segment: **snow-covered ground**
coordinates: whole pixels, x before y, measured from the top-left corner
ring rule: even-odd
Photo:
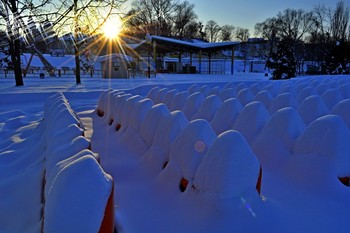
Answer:
[[[75,85],[74,78],[26,78],[24,87],[14,87],[14,79],[0,78],[0,232],[40,232],[42,225],[45,232],[96,232],[102,220],[113,177],[115,221],[118,232],[319,232],[349,232],[348,219],[350,212],[350,189],[341,183],[337,177],[350,177],[350,76],[322,76],[306,77],[283,81],[270,81],[262,74],[236,74],[232,75],[162,75],[149,79],[104,80],[95,78],[84,78],[81,85]],[[260,176],[261,194],[256,188]]]

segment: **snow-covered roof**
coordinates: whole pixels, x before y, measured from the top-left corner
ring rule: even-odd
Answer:
[[[74,55],[57,56],[53,56],[49,54],[43,54],[44,58],[54,67],[57,69],[67,68],[71,69],[75,69],[76,68],[75,59]],[[24,53],[21,57],[21,61],[22,67],[26,67],[29,62],[29,60],[30,62],[30,67],[45,69],[41,61],[38,56],[34,55],[31,62],[30,59],[31,55],[30,53]],[[122,59],[126,60],[130,62],[133,61],[131,57],[123,54],[113,53],[115,54],[110,54],[102,56],[96,57],[95,61],[95,65],[99,65],[101,62],[112,59],[118,57]]]
[[[119,58],[129,61],[127,62],[131,62],[132,61],[132,57],[129,56],[124,54],[114,53],[113,54],[109,54],[97,57],[95,61],[95,63],[98,63],[103,62],[109,60],[111,60],[115,58]]]
[[[241,42],[214,42],[210,43],[208,42],[204,42],[197,40],[187,41],[170,38],[166,37],[158,36],[148,36],[148,37],[133,49],[138,50],[142,50],[142,48],[156,41],[157,45],[166,47],[169,49],[178,50],[201,51],[205,52],[206,51],[217,51],[222,50],[229,49],[236,45],[240,43]]]
[[[49,54],[43,54],[44,58],[54,67],[57,68],[61,68],[65,67],[70,68],[75,68],[75,62],[74,55],[56,56],[52,56]],[[38,56],[34,55],[30,63],[31,68],[32,67],[37,67],[42,68],[44,67],[41,61]],[[30,60],[30,58],[32,54],[28,53],[24,53],[21,57],[21,62],[23,67],[26,67]]]

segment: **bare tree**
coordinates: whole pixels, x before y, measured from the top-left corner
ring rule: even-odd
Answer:
[[[306,12],[302,10],[287,9],[282,12],[278,13],[277,17],[269,19],[255,26],[256,33],[260,33],[264,37],[270,40],[270,49],[267,58],[269,62],[269,66],[273,67],[274,62],[275,63],[279,61],[272,59],[273,56],[276,57],[275,55],[280,54],[282,58],[284,55],[289,58],[287,62],[291,67],[295,67],[293,64],[297,61],[299,66],[301,65],[303,56],[303,41],[308,34],[314,27],[316,20],[312,12]],[[288,51],[285,51],[285,48],[288,48]],[[288,45],[283,44],[288,42]],[[275,45],[279,45],[276,47]]]
[[[235,33],[235,37],[238,39],[242,42],[244,42],[248,41],[250,35],[249,30],[249,29],[238,27],[237,26]]]
[[[313,42],[325,44],[330,42],[331,36],[331,29],[330,24],[332,16],[332,9],[328,8],[323,5],[318,5],[313,9],[314,21],[313,27],[311,30],[309,41],[313,41]]]
[[[174,36],[182,38],[184,35],[187,27],[192,23],[192,27],[194,25],[195,21],[197,18],[197,16],[194,11],[194,4],[191,4],[187,1],[185,1],[174,6],[174,15],[173,19],[174,23]]]
[[[345,7],[345,5],[343,1],[339,1],[337,4],[336,8],[333,13],[331,21],[331,29],[332,37],[333,37],[335,41],[342,41],[346,39],[348,35],[347,35],[349,28],[349,15],[350,17],[349,11],[349,7]]]
[[[218,40],[219,34],[221,30],[221,28],[217,23],[217,22],[213,20],[209,20],[206,25],[205,28],[205,32],[208,38],[209,42],[217,42]]]
[[[134,0],[132,3],[132,9],[128,12],[127,16],[126,25],[129,29],[130,34],[141,37],[144,37],[148,33],[153,35],[157,35],[170,36],[171,32],[171,21],[175,7],[177,3],[175,0]]]
[[[279,30],[280,36],[284,38],[288,38],[292,39],[295,43],[303,39],[304,36],[309,32],[310,32],[314,23],[315,22],[314,17],[312,12],[305,12],[305,11],[301,9],[297,10],[291,9],[287,9],[282,13],[280,12],[277,16],[277,18],[279,26]]]
[[[0,11],[1,17],[4,22],[6,29],[10,52],[13,69],[14,69],[16,86],[21,86],[24,84],[23,81],[20,64],[20,53],[19,51],[20,47],[19,28],[15,21],[16,19],[16,15],[18,15],[18,10],[17,3],[14,1],[8,1],[2,0],[1,2],[1,6]]]
[[[263,36],[261,37],[269,42],[268,49],[268,51],[266,55],[265,54],[266,60],[269,60],[271,57],[274,50],[274,47],[276,43],[276,39],[277,35],[279,29],[278,22],[277,18],[269,18],[264,21],[265,22],[259,23],[258,22],[255,26],[255,34],[258,35]],[[265,68],[266,70],[266,65]]]
[[[233,37],[233,32],[234,34],[235,27],[231,25],[225,25],[221,27],[221,41],[232,41]]]
[[[201,38],[200,27],[200,23],[199,23],[195,21],[192,21],[185,26],[183,36],[186,38],[190,38],[188,39],[195,38]]]
[[[49,0],[35,1],[27,1],[9,0],[11,1],[4,0],[0,0],[0,10],[1,24],[5,26],[10,50],[12,66],[14,70],[16,86],[20,86],[24,85],[22,76],[20,55],[21,45],[21,38],[25,36],[26,31],[25,29],[24,20],[35,13],[41,8],[47,4],[49,4]]]
[[[115,14],[118,15],[121,4],[125,2],[125,0],[101,0],[97,1],[85,0],[62,0],[62,2],[56,4],[56,8],[58,9],[54,15],[57,29],[59,30],[58,33],[69,33],[73,32],[75,61],[76,69],[76,83],[81,84],[80,61],[81,48],[88,45],[91,41],[90,38],[101,30],[101,26],[106,22],[109,17]]]
[[[2,25],[6,28],[7,38],[9,44],[10,50],[12,67],[14,71],[15,76],[16,86],[20,86],[24,85],[22,76],[21,63],[21,59],[20,55],[22,46],[28,46],[28,31],[25,22],[31,17],[36,15],[41,16],[46,14],[40,12],[44,7],[48,7],[51,2],[50,0],[29,0],[25,1],[13,0],[0,0],[0,20]]]

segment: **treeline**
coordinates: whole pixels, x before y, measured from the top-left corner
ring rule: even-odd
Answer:
[[[255,24],[256,34],[264,38],[268,43],[263,54],[267,61],[267,66],[275,70],[273,74],[275,79],[286,78],[290,78],[295,76],[299,68],[303,66],[305,61],[313,61],[315,67],[311,74],[338,74],[349,73],[350,55],[350,29],[349,20],[350,18],[349,7],[345,5],[343,1],[339,1],[336,5],[335,9],[329,8],[323,5],[316,6],[313,10],[309,12],[302,10],[298,10],[288,9],[280,13],[275,17],[266,19],[264,22]]]
[[[256,24],[254,35],[264,39],[265,44],[258,53],[267,60],[267,66],[274,70],[274,79],[294,77],[299,69],[307,61],[313,61],[315,68],[313,72],[317,74],[324,73],[328,74],[349,72],[350,54],[350,44],[349,6],[345,5],[343,1],[339,1],[334,8],[322,5],[315,6],[311,11],[287,9],[273,17]],[[187,1],[181,2],[173,0],[133,0],[130,11],[124,16],[125,26],[125,34],[142,39],[148,34],[177,38],[196,39],[212,42],[237,40],[246,43],[251,35],[248,29],[232,25],[218,25],[214,20],[210,20],[204,24],[195,13],[195,6]]]
[[[194,9],[195,5],[187,1],[181,2],[173,0],[134,0],[131,6],[131,10],[126,15],[123,20],[125,23],[124,35],[125,34],[141,39],[145,38],[146,34],[156,35],[176,38],[199,39],[210,42],[227,41],[237,40],[244,41],[248,39],[250,35],[248,29],[229,25],[220,26],[216,21],[210,20],[204,24],[199,19]]]

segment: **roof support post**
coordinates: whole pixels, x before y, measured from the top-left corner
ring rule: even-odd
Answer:
[[[233,76],[234,72],[234,46],[232,46],[231,54],[232,52],[231,57],[231,73]]]
[[[147,76],[150,80],[150,69],[151,71],[150,66],[151,66],[150,61],[150,51],[148,51],[147,54],[147,61],[148,59],[147,64],[148,64],[147,69]]]
[[[208,56],[209,60],[208,69],[209,72],[207,73],[211,74],[211,53],[209,53]]]
[[[156,41],[153,41],[153,55],[154,65],[154,69],[155,73],[154,71],[154,75],[156,78],[157,68],[157,52],[156,48],[157,46]]]
[[[202,62],[202,50],[199,50],[199,74],[201,74]]]
[[[192,61],[193,63],[192,59],[193,53],[191,51],[190,56],[190,66],[192,66]]]

